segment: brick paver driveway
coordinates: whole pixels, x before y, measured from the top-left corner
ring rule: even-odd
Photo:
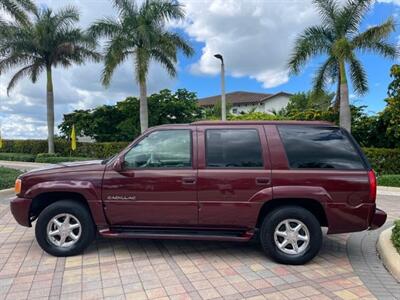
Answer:
[[[264,255],[256,243],[241,244],[237,243],[131,240],[110,240],[98,239],[83,255],[69,258],[56,258],[43,253],[34,239],[34,230],[18,226],[15,222],[4,200],[0,205],[0,299],[48,299],[77,299],[122,298],[138,300],[143,299],[212,299],[216,298],[237,299],[249,298],[256,299],[375,299],[374,291],[366,286],[355,271],[348,257],[346,245],[349,235],[341,235],[325,236],[323,248],[318,257],[305,266],[287,266],[276,264]],[[390,213],[391,219],[400,216],[400,196],[379,196],[378,205]]]

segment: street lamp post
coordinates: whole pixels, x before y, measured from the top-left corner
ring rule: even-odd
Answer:
[[[225,86],[225,69],[223,56],[220,54],[215,54],[214,57],[215,57],[221,61],[221,115],[222,121],[226,121],[226,105]]]

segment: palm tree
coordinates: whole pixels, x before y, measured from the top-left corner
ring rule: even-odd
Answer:
[[[181,49],[186,56],[192,55],[194,51],[182,37],[178,33],[169,32],[166,28],[166,22],[182,20],[184,17],[184,12],[181,6],[174,0],[145,0],[141,6],[137,6],[133,0],[113,0],[114,6],[118,11],[118,17],[116,20],[108,18],[103,19],[96,22],[91,26],[89,30],[94,38],[104,37],[107,38],[105,53],[105,64],[101,80],[103,85],[108,86],[110,83],[112,75],[118,65],[128,59],[128,57],[133,57],[134,65],[136,76],[136,81],[139,85],[140,93],[140,124],[142,132],[148,128],[148,118],[147,89],[146,82],[150,61],[153,60],[163,65],[171,76],[176,76],[176,70],[175,65],[177,61],[177,51]]]
[[[17,21],[21,23],[25,23],[25,24],[29,22],[29,18],[27,14],[27,12],[36,13],[37,9],[34,3],[30,0],[0,0],[0,10],[2,10],[9,14],[11,16]],[[0,20],[0,24],[4,24],[4,20]]]
[[[5,72],[16,67],[22,67],[11,79],[6,90],[8,94],[20,79],[28,76],[34,84],[41,72],[45,71],[47,76],[47,113],[48,135],[48,153],[54,153],[54,101],[52,71],[52,67],[70,67],[73,63],[81,64],[87,59],[98,61],[101,56],[94,50],[96,46],[95,41],[80,29],[73,26],[73,24],[79,21],[79,13],[74,7],[67,7],[55,13],[50,9],[45,9],[40,11],[34,16],[33,21],[28,24],[22,24],[18,22],[8,23],[2,27],[3,31],[2,39],[0,41],[0,75]]]
[[[338,86],[340,106],[340,125],[349,131],[351,130],[351,115],[350,110],[346,67],[350,72],[350,76],[355,92],[359,95],[365,94],[368,90],[367,75],[361,63],[356,54],[367,52],[376,53],[389,58],[395,58],[398,53],[396,46],[388,42],[389,35],[395,31],[395,25],[392,18],[379,25],[371,27],[363,32],[359,32],[361,22],[374,0],[348,0],[344,6],[340,6],[335,0],[312,0],[318,10],[322,21],[322,25],[309,27],[297,38],[294,49],[289,62],[289,68],[293,74],[298,74],[301,68],[311,57],[323,54],[327,55],[327,59],[318,69],[314,81],[314,89],[319,90],[323,89],[326,83],[331,80],[338,82]]]

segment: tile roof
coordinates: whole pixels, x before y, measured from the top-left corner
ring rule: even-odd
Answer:
[[[236,104],[254,104],[262,102],[271,98],[277,95],[281,94],[292,95],[285,92],[280,92],[275,94],[259,93],[248,92],[240,91],[235,92],[227,93],[226,98],[227,103]],[[199,106],[214,106],[216,102],[221,99],[221,95],[218,95],[199,99]]]

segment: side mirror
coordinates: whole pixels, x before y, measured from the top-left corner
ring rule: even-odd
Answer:
[[[125,157],[122,156],[118,157],[114,164],[113,168],[115,171],[119,172],[123,171],[124,167],[124,158]]]

